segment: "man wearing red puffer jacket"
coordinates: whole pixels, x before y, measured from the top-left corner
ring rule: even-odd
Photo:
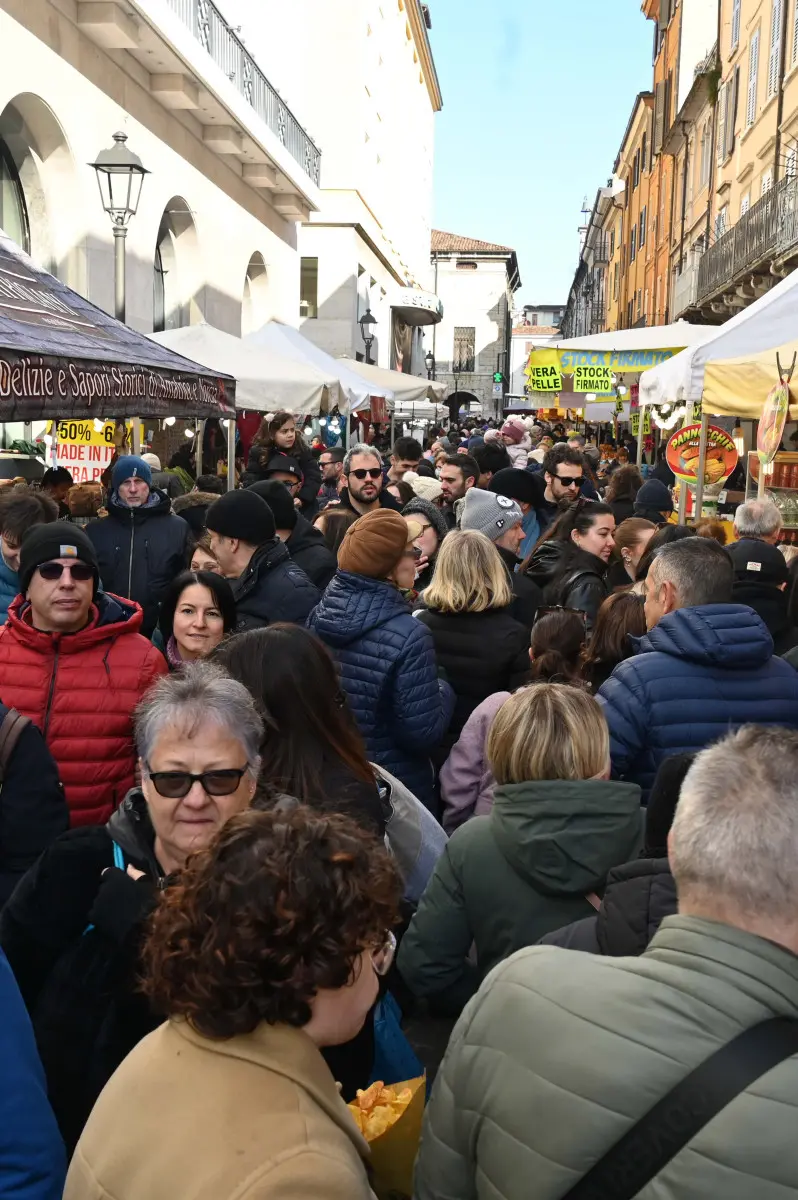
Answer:
[[[20,595],[10,604],[7,623],[0,629],[0,700],[31,718],[39,726],[56,763],[65,791],[72,825],[104,824],[134,782],[135,760],[132,726],[132,711],[151,684],[168,670],[162,654],[140,634],[142,611],[138,604],[107,593],[98,594],[99,572],[94,546],[79,527],[58,522],[29,529],[21,544],[19,569]]]

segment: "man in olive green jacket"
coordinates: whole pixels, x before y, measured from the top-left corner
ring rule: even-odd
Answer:
[[[415,1200],[560,1200],[648,1110],[713,1053],[747,1029],[775,1016],[798,1020],[798,734],[785,729],[748,727],[699,754],[685,781],[671,834],[670,858],[679,893],[680,915],[666,919],[642,957],[610,959],[551,947],[523,949],[494,970],[464,1012],[454,1032],[427,1114],[416,1174]],[[798,1200],[798,1058],[782,1061],[724,1107],[638,1194],[635,1200]]]

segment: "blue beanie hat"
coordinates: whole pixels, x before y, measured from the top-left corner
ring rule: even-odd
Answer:
[[[111,477],[113,490],[117,490],[123,482],[134,477],[142,479],[148,486],[152,486],[152,473],[150,467],[140,456],[128,455],[120,457],[114,465]]]

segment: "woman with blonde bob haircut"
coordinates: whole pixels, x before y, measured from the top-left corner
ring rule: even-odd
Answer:
[[[422,594],[424,608],[416,615],[432,632],[438,665],[444,670],[456,696],[454,715],[443,745],[445,753],[451,748],[474,709],[491,694],[500,691],[510,691],[529,680],[529,632],[510,613],[513,596],[510,576],[494,544],[482,532],[451,531],[443,541],[439,550],[433,582]]]
[[[398,963],[402,976],[415,995],[426,997],[437,1011],[458,1013],[491,969],[510,954],[570,922],[591,916],[598,903],[609,870],[638,856],[642,838],[640,789],[634,784],[609,780],[609,734],[602,707],[584,691],[564,684],[538,683],[515,692],[496,714],[488,737],[487,755],[496,783],[490,815],[474,817],[455,831],[439,861],[402,943]],[[472,943],[476,949],[476,966],[468,959]]]

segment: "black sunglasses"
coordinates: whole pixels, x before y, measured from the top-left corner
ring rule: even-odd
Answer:
[[[240,769],[219,769],[197,774],[179,771],[152,772],[146,767],[147,773],[159,795],[165,798],[186,798],[195,782],[199,782],[204,791],[211,796],[228,796],[233,794],[239,786],[242,778],[249,768],[246,766]]]
[[[374,468],[372,469],[358,469],[350,470],[349,474],[362,481],[368,477],[374,481],[382,476],[382,468]]]
[[[564,486],[569,488],[571,487],[580,488],[584,482],[584,476],[575,477],[571,478],[567,478],[556,475],[555,478]]]
[[[54,581],[59,580],[65,570],[71,573],[71,578],[77,582],[84,582],[94,578],[94,571],[90,565],[80,562],[71,563],[66,566],[58,562],[47,562],[39,565],[38,570],[41,577],[47,581]]]

